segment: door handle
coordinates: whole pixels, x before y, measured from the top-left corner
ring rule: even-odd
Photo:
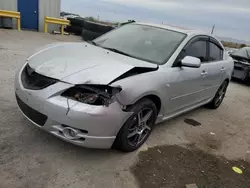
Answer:
[[[205,76],[209,73],[208,72],[204,70],[201,72],[201,76]]]
[[[221,72],[224,72],[225,70],[225,68],[223,66],[221,69]]]

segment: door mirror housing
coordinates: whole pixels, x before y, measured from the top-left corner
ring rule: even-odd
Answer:
[[[181,61],[181,65],[185,67],[199,68],[201,65],[201,60],[198,58],[191,56],[188,56],[184,57]]]

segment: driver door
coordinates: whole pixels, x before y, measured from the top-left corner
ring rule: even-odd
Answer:
[[[172,82],[169,84],[170,88],[170,99],[167,103],[166,110],[166,116],[171,116],[172,114],[187,110],[200,104],[206,100],[206,96],[204,96],[204,91],[206,87],[207,74],[205,73],[207,72],[202,65],[198,68],[187,67],[181,66],[181,61],[184,57],[189,56],[196,57],[200,59],[202,63],[206,62],[208,58],[208,54],[207,47],[208,37],[196,37],[187,44],[179,55],[176,61],[171,69],[171,78]]]

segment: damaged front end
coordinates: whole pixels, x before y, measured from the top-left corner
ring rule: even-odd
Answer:
[[[146,73],[158,70],[158,65],[156,68],[142,67],[135,67],[122,74],[112,81],[107,85],[95,84],[78,84],[62,93],[62,96],[79,102],[91,105],[102,106],[107,106],[113,102],[114,102],[115,97],[114,96],[118,93],[122,91],[122,89],[120,86],[116,87],[109,86],[112,84],[117,81],[130,77],[145,73]]]
[[[103,85],[76,85],[76,86],[69,89],[62,93],[62,96],[69,98],[76,101],[91,105],[103,106],[107,106],[113,102],[114,100],[114,96],[122,90],[122,88],[120,87],[114,87]]]
[[[232,56],[234,61],[234,68],[233,75],[231,75],[235,78],[240,79],[244,81],[247,81],[247,83],[250,79],[250,59],[248,59],[240,57]]]

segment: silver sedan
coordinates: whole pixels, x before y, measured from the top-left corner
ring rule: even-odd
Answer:
[[[26,118],[38,127],[64,140],[77,145],[93,148],[116,148],[128,152],[133,151],[141,146],[148,138],[155,124],[169,119],[203,105],[216,109],[221,103],[225,95],[233,69],[233,61],[227,54],[221,42],[214,37],[208,34],[191,30],[187,30],[161,25],[138,23],[132,23],[114,30],[92,41],[80,43],[58,43],[47,46],[29,57],[24,64],[17,72],[15,80],[15,90],[18,107]]]

